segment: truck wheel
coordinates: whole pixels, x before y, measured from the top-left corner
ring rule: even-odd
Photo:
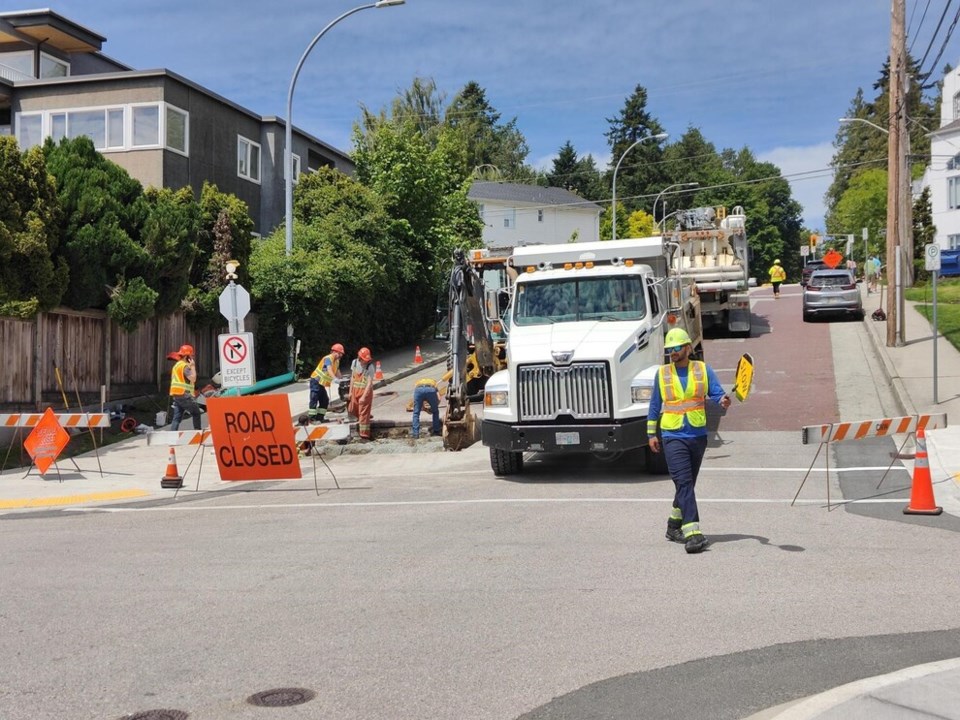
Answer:
[[[667,475],[669,472],[665,458],[665,454],[661,447],[661,452],[657,453],[653,452],[648,445],[645,449],[645,457],[646,473],[650,475]]]
[[[496,476],[505,476],[522,473],[523,465],[523,454],[519,452],[506,451],[495,448],[490,448],[490,459],[492,470]]]

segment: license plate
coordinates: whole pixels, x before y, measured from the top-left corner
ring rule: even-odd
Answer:
[[[579,432],[556,432],[556,444],[559,446],[580,445],[580,437]]]

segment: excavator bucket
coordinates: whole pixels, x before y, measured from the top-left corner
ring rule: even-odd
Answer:
[[[443,425],[443,445],[446,450],[458,451],[473,444],[479,439],[476,418],[470,410],[470,403],[466,402],[462,407],[462,414],[456,419],[451,418],[449,405]]]

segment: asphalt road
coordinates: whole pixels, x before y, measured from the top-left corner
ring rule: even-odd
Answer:
[[[644,475],[639,453],[606,464],[591,457],[530,457],[524,475],[510,481],[493,478],[484,447],[452,453],[341,456],[332,463],[341,487],[315,495],[312,478],[232,493],[199,494],[181,501],[11,515],[0,521],[0,719],[119,718],[156,709],[181,710],[192,719],[251,718],[433,719],[746,717],[759,710],[880,672],[960,655],[960,587],[955,576],[958,519],[902,516],[906,472],[893,470],[876,491],[893,444],[835,450],[829,475],[816,447],[800,444],[800,426],[887,412],[888,395],[858,323],[801,323],[799,297],[788,287],[778,302],[757,292],[757,332],[749,339],[707,341],[707,358],[728,385],[740,353],[750,351],[758,365],[753,397],[721,416],[712,413],[710,445],[698,489],[703,527],[713,545],[694,557],[662,538],[673,489],[669,479]],[[306,704],[280,709],[254,707],[245,698],[271,688],[305,688],[317,694]]]

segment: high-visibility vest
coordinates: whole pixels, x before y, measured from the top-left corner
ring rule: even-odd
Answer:
[[[775,265],[770,268],[769,273],[772,282],[783,282],[786,278],[786,274],[784,269],[779,265]]]
[[[368,384],[371,382],[374,369],[372,362],[365,367],[359,360],[354,360],[351,367],[352,372],[351,383],[353,389],[360,391],[365,390]]]
[[[707,386],[706,364],[701,361],[690,361],[688,367],[687,383],[685,389],[682,385],[674,364],[662,365],[659,374],[659,387],[663,403],[660,424],[661,429],[668,431],[680,429],[683,425],[684,416],[692,427],[705,427],[706,423],[705,401]]]
[[[171,372],[171,380],[169,394],[172,396],[178,396],[186,394],[193,395],[194,389],[194,383],[186,379],[185,371],[188,366],[186,361],[180,360],[174,366]]]
[[[430,387],[437,388],[437,381],[430,378],[422,378],[415,383],[415,387]]]
[[[326,387],[330,387],[339,370],[339,358],[332,353],[321,359],[310,377],[318,380],[320,384]],[[324,366],[329,363],[330,373],[326,372]]]

